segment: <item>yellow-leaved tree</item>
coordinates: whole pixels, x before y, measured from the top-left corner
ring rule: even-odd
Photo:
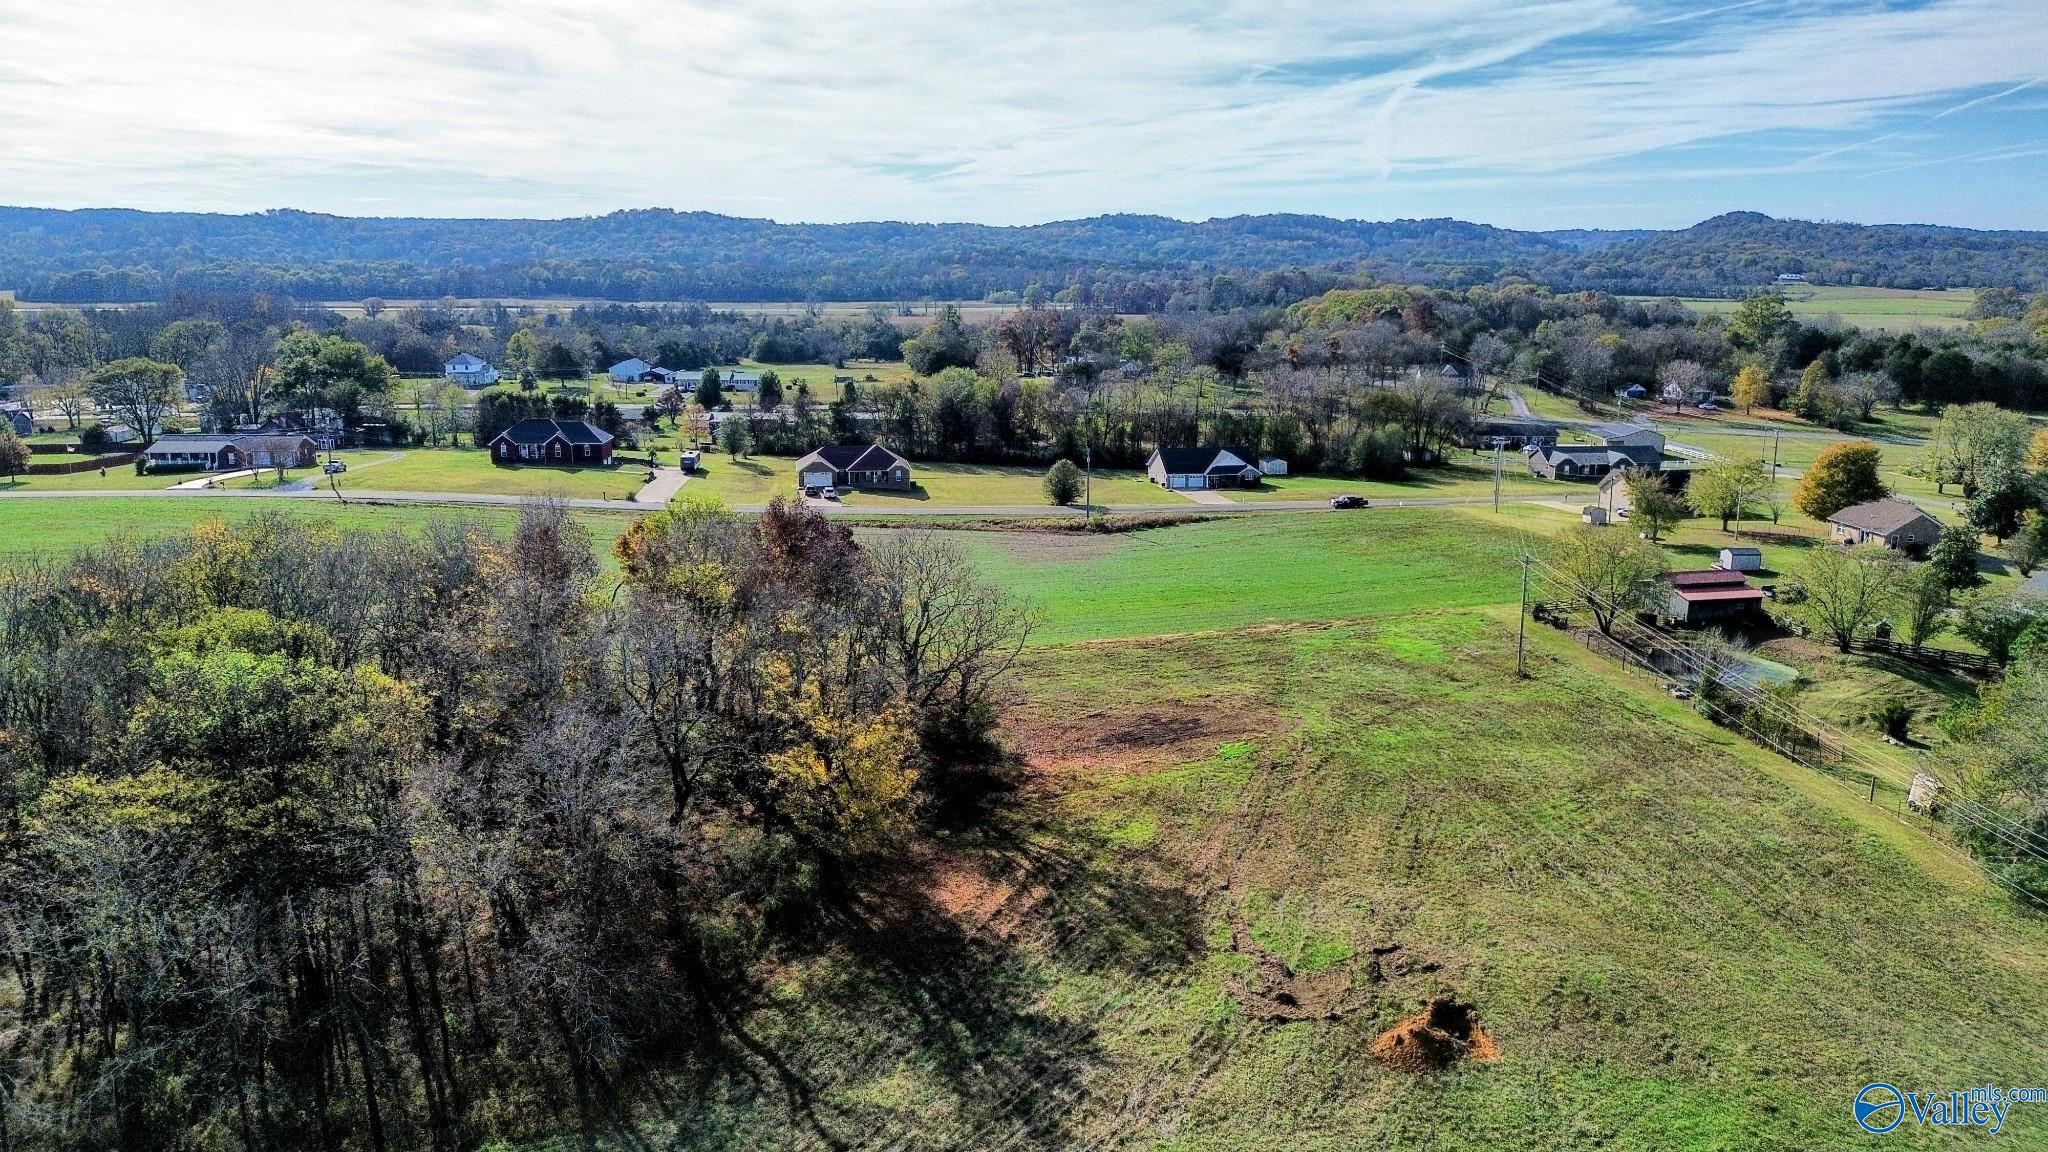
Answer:
[[[875,714],[829,698],[814,677],[795,683],[791,668],[774,660],[765,679],[771,686],[763,708],[791,737],[783,749],[767,757],[765,767],[775,783],[782,814],[805,835],[848,852],[866,853],[890,842],[908,829],[918,775],[915,763],[917,744],[910,711],[900,705]]]
[[[1732,398],[1735,403],[1742,406],[1747,414],[1758,406],[1769,406],[1773,397],[1769,377],[1759,366],[1747,364],[1739,370],[1732,388]]]

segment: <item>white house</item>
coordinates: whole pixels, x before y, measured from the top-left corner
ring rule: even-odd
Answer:
[[[1155,450],[1147,464],[1147,477],[1152,482],[1169,489],[1210,489],[1230,487],[1257,487],[1263,478],[1260,468],[1251,462],[1256,457],[1246,450],[1214,446],[1200,447],[1162,447]]]
[[[734,367],[709,369],[717,372],[721,389],[728,392],[738,392],[753,393],[759,390],[759,376]],[[699,379],[700,383],[702,377],[700,372]]]
[[[485,387],[498,381],[501,375],[491,364],[472,354],[461,353],[444,363],[444,377],[451,382],[470,389]]]
[[[615,364],[609,370],[609,379],[614,382],[625,383],[638,383],[652,370],[653,366],[640,358],[634,357]]]

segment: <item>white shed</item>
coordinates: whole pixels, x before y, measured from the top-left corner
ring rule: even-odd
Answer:
[[[1721,550],[1715,568],[1740,572],[1750,572],[1763,570],[1764,564],[1760,549],[1752,547],[1730,547]]]
[[[1263,475],[1270,477],[1288,476],[1288,462],[1276,457],[1267,457],[1258,460],[1258,468]]]

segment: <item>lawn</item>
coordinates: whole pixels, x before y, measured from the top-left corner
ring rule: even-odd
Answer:
[[[1306,474],[1267,479],[1258,489],[1225,491],[1224,495],[1233,502],[1258,503],[1279,501],[1324,500],[1339,494],[1355,494],[1378,500],[1491,497],[1494,490],[1494,472],[1491,455],[1457,452],[1445,467],[1413,470],[1407,480],[1396,482],[1367,480]],[[1561,500],[1591,501],[1592,486],[1547,480],[1531,476],[1519,452],[1508,452],[1502,468],[1502,493],[1506,496],[1553,496]]]
[[[683,487],[682,495],[699,497],[713,495],[731,505],[764,505],[777,496],[796,498],[794,458],[778,457],[753,457],[734,459],[720,453],[704,453],[699,468]]]
[[[117,538],[146,538],[182,532],[210,518],[235,522],[263,513],[279,513],[313,523],[332,524],[351,531],[421,526],[431,520],[469,520],[503,531],[517,521],[516,508],[343,504],[325,500],[277,500],[235,497],[124,497],[112,494],[102,497],[57,500],[0,500],[0,556],[57,555]],[[590,530],[595,546],[608,554],[610,542],[623,532],[633,513],[577,512],[575,517]]]
[[[911,493],[841,490],[842,500],[851,508],[900,507],[914,502],[936,507],[985,506],[1051,508],[1043,487],[1044,468],[932,463],[914,463],[912,473],[917,486]],[[1147,505],[1192,505],[1191,501],[1148,483],[1139,471],[1096,470],[1092,480],[1089,498],[1096,507]]]
[[[1316,620],[1368,618],[1438,607],[1506,602],[1518,593],[1513,539],[1507,533],[1476,527],[1481,522],[1426,509],[1349,512],[1310,512],[1238,517],[1119,535],[961,533],[988,574],[1038,607],[1042,619],[1032,641],[1040,645],[1119,637],[1205,631]]]
[[[496,465],[486,449],[450,449],[416,448],[400,450],[376,449],[336,453],[336,458],[348,463],[348,471],[337,478],[341,492],[360,491],[490,493],[518,496],[558,495],[573,498],[627,500],[643,486],[645,469],[637,466],[571,467]]]
[[[21,475],[8,479],[0,479],[0,492],[109,491],[164,489],[182,481],[191,479],[204,474],[195,472],[136,475],[132,463],[106,467],[104,476],[95,471],[58,475]]]

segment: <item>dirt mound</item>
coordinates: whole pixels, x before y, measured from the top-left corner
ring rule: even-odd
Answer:
[[[1479,1021],[1474,1007],[1441,996],[1430,1001],[1423,1009],[1382,1033],[1370,1048],[1374,1058],[1390,1069],[1418,1074],[1444,1070],[1464,1057],[1485,1062],[1498,1058],[1498,1047]]]

